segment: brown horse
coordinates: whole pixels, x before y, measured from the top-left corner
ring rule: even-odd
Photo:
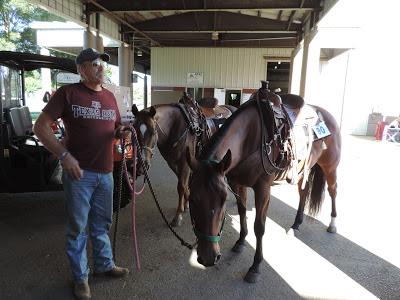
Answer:
[[[256,100],[250,100],[236,111],[233,115],[210,140],[199,159],[195,158],[187,151],[188,162],[193,172],[189,187],[191,192],[189,202],[193,228],[198,240],[197,254],[198,262],[206,266],[214,266],[221,256],[218,244],[225,218],[225,204],[227,196],[227,186],[225,178],[236,195],[237,203],[241,226],[239,238],[232,249],[235,252],[241,252],[245,244],[245,238],[248,233],[246,219],[246,187],[250,187],[254,190],[256,214],[254,226],[254,230],[257,240],[256,250],[253,263],[244,279],[251,283],[256,282],[259,275],[259,266],[263,258],[262,239],[265,229],[265,222],[270,199],[270,189],[277,175],[273,173],[269,176],[261,166],[261,136],[262,130]],[[338,126],[332,115],[322,108],[315,106],[310,106],[322,117],[331,133],[329,137],[313,142],[309,162],[310,172],[304,188],[302,190],[301,185],[304,178],[300,177],[299,186],[300,201],[295,221],[292,228],[297,229],[302,222],[306,200],[309,200],[310,212],[317,213],[321,205],[326,181],[332,201],[331,223],[328,232],[336,232],[334,222],[336,215],[335,201],[337,188],[336,181],[336,170],[340,159],[341,139]],[[289,97],[301,97],[293,95],[281,95],[283,102]]]
[[[196,144],[199,138],[191,130],[180,108],[175,104],[164,104],[152,106],[139,112],[135,104],[132,108],[132,112],[135,117],[134,125],[142,151],[142,155],[147,168],[150,168],[151,160],[156,144],[161,154],[168,164],[171,169],[176,175],[178,179],[177,187],[178,195],[178,206],[174,217],[171,223],[172,226],[180,226],[182,221],[182,214],[188,206],[189,191],[188,186],[189,177],[191,172],[187,162],[185,152],[187,147],[193,155],[195,152]],[[232,112],[237,108],[227,105],[221,106]],[[138,175],[142,175],[143,171],[139,166],[138,171]]]

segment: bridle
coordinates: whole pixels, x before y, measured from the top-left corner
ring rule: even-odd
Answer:
[[[198,240],[209,241],[209,242],[216,243],[220,241],[222,233],[226,218],[226,212],[224,212],[224,214],[221,226],[219,231],[217,235],[209,235],[205,234],[200,231],[196,229],[195,223],[192,214],[192,212],[190,211],[192,226],[194,232]],[[189,207],[190,209],[190,204]]]
[[[147,146],[143,146],[141,147],[142,149],[147,151],[150,152],[152,158],[153,154],[154,156],[154,151],[157,143],[156,142],[152,148]]]
[[[142,150],[146,151],[150,153],[150,157],[151,159],[154,155],[154,152],[157,145],[158,137],[158,133],[156,128],[154,131],[155,132],[153,140],[154,139],[155,141],[153,147],[145,146],[147,145],[142,145],[140,146]],[[156,126],[157,128],[158,124],[156,121]]]
[[[226,218],[226,210],[225,210],[222,221],[221,226],[217,235],[209,235],[202,232],[196,228],[196,225],[193,217],[192,208],[192,204],[191,206],[189,202],[189,206],[191,221],[193,230],[198,240],[208,241],[209,242],[216,243],[220,241],[221,239],[222,234]],[[213,162],[217,162],[213,160],[205,160],[204,162],[208,163]]]

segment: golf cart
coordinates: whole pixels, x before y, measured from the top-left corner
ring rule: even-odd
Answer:
[[[35,54],[6,51],[0,51],[0,168],[0,192],[16,193],[21,192],[36,192],[62,189],[61,178],[61,167],[58,158],[47,150],[34,135],[32,131],[33,125],[31,113],[26,103],[24,78],[25,72],[43,68],[55,69],[57,74],[56,78],[63,78],[69,80],[78,80],[75,64],[73,60]],[[63,139],[63,127],[55,125],[51,127],[59,139]],[[129,194],[124,187],[125,192],[122,196],[122,203],[128,201]],[[119,174],[120,162],[115,161],[115,173]],[[42,100],[48,102],[50,94],[46,93]],[[116,149],[119,144],[116,142]]]

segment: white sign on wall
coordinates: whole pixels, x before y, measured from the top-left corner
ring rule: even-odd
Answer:
[[[117,101],[117,103],[120,113],[121,118],[125,118],[130,114],[132,102],[131,97],[131,91],[129,87],[119,86],[113,85],[115,84],[103,84],[104,87],[113,93]]]
[[[61,72],[56,75],[57,84],[58,83],[69,84],[76,83],[80,81],[80,75],[72,73],[67,73]]]
[[[188,72],[187,75],[187,86],[190,87],[198,87],[203,86],[203,73],[197,72]]]
[[[226,93],[225,89],[221,88],[215,88],[214,91],[214,96],[218,101],[218,105],[225,105],[225,97]]]
[[[243,93],[242,96],[242,103],[243,103],[247,102],[250,98],[252,94],[247,93]]]

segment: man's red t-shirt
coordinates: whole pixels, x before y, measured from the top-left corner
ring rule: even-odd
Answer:
[[[96,172],[104,173],[111,172],[113,168],[113,141],[115,128],[120,124],[120,116],[115,97],[109,90],[103,88],[102,91],[95,91],[88,88],[82,83],[76,83],[59,88],[50,100],[43,110],[55,120],[61,117],[65,126],[66,136],[64,142],[67,149],[78,161],[81,168]]]

